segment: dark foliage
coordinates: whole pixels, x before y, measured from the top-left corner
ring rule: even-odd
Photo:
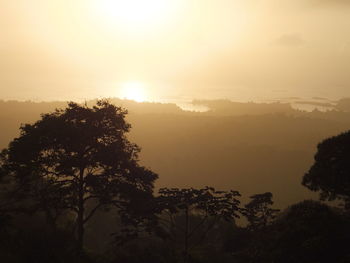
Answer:
[[[337,198],[342,200],[349,201],[350,195],[350,132],[346,132],[334,137],[329,138],[325,140],[318,145],[314,163],[308,172],[304,175],[302,184],[311,190],[320,192],[320,198],[323,200],[333,200]]]
[[[190,258],[189,252],[208,238],[208,234],[213,228],[218,227],[219,220],[227,220],[234,224],[234,219],[239,217],[238,213],[240,201],[235,198],[241,195],[236,191],[217,191],[211,187],[201,189],[188,188],[190,189],[165,188],[159,189],[158,203],[162,213],[159,220],[162,224],[163,236],[175,240],[179,238],[183,240],[183,250],[184,262],[188,262]]]
[[[325,262],[349,262],[348,244],[350,240],[349,221],[345,218],[340,213],[325,205],[315,201],[305,201],[294,205],[289,208],[277,219],[269,226],[249,234],[243,235],[243,239],[248,240],[246,247],[239,251],[236,251],[236,259],[240,262],[285,262],[290,263]]]
[[[84,227],[98,209],[106,209],[111,206],[117,207],[122,217],[128,219],[128,212],[134,209],[138,211],[143,201],[152,198],[153,184],[158,175],[138,164],[139,147],[128,141],[125,134],[129,131],[130,126],[125,120],[126,111],[105,101],[98,101],[96,105],[91,108],[74,103],[70,103],[66,109],[61,109],[49,114],[44,114],[40,120],[33,124],[22,125],[20,137],[12,141],[7,149],[3,153],[7,159],[3,167],[9,175],[14,176],[21,194],[26,198],[32,200],[31,204],[25,204],[33,211],[40,210],[45,212],[48,222],[55,228],[57,224],[57,220],[67,211],[76,215],[75,226],[79,249],[83,247]],[[137,212],[132,212],[134,216]]]
[[[248,228],[252,230],[260,229],[266,227],[270,223],[276,218],[277,214],[280,210],[271,208],[273,204],[272,197],[273,197],[272,193],[268,192],[261,194],[257,194],[250,197],[251,201],[247,204],[245,206],[242,210],[243,215],[246,217],[249,223]]]

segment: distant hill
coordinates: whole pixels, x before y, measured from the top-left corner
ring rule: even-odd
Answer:
[[[288,205],[315,195],[300,185],[301,178],[312,163],[317,143],[325,138],[350,129],[350,113],[342,111],[321,112],[317,111],[308,113],[295,110],[286,105],[276,105],[252,103],[235,103],[215,101],[205,103],[213,110],[205,113],[185,112],[174,104],[144,103],[113,99],[112,102],[128,109],[130,113],[127,117],[133,127],[130,134],[130,139],[142,147],[140,158],[143,164],[151,168],[160,175],[157,186],[180,187],[202,187],[208,185],[224,189],[234,188],[240,191],[246,197],[251,194],[268,191],[274,192],[276,205],[282,208]],[[20,123],[33,122],[39,118],[41,113],[51,112],[58,107],[65,107],[66,102],[50,102],[36,103],[32,102],[0,101],[0,121],[1,125],[0,148],[6,147],[9,141],[18,135]]]
[[[249,102],[245,103],[239,102],[235,102],[228,100],[194,100],[192,104],[206,106],[210,109],[207,113],[209,114],[231,116],[234,115],[234,116],[241,115],[261,115],[273,113],[287,113],[291,114],[296,112],[289,103],[282,103],[278,102],[268,103],[259,103]]]

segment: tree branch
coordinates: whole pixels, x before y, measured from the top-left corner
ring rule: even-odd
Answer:
[[[83,224],[85,224],[95,213],[102,205],[100,202],[96,207],[91,210],[87,217],[83,220]]]

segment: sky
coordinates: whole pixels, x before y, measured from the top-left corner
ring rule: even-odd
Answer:
[[[36,100],[80,100],[105,97],[124,97],[141,101],[171,101],[193,99],[229,99],[243,101],[291,97],[325,97],[333,99],[350,96],[350,1],[346,0],[127,0],[0,0],[0,99]]]

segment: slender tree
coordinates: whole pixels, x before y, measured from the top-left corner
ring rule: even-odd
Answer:
[[[75,214],[75,228],[78,244],[78,250],[82,252],[85,225],[94,215],[97,210],[110,206],[116,206],[125,217],[133,208],[140,205],[142,201],[152,197],[154,182],[157,177],[155,173],[138,164],[139,147],[128,140],[126,136],[131,126],[126,122],[125,118],[127,111],[111,104],[107,101],[98,101],[96,105],[91,108],[86,105],[80,105],[76,103],[69,103],[67,109],[59,109],[51,113],[42,115],[40,120],[32,124],[22,125],[20,136],[12,141],[7,149],[3,153],[7,162],[2,167],[15,178],[23,193],[30,197],[34,208],[44,211],[49,221],[54,224],[58,217],[65,211]]]
[[[164,217],[160,217],[160,221],[163,221],[163,225],[167,228],[171,236],[176,231],[182,233],[183,237],[183,252],[184,262],[188,262],[190,249],[197,245],[204,240],[210,230],[214,228],[220,219],[228,220],[232,220],[239,217],[238,213],[240,201],[235,198],[240,196],[239,192],[231,190],[232,191],[217,191],[211,187],[207,187],[202,189],[196,189],[192,188],[186,189],[170,188],[172,189],[164,188],[160,189],[159,192],[158,202],[162,212],[167,214],[169,219],[165,219]],[[174,216],[184,216],[184,225],[179,225]],[[193,238],[197,232],[202,231],[199,235],[199,239],[195,240]],[[200,219],[192,222],[190,221],[195,217]]]
[[[242,214],[246,217],[249,223],[248,228],[252,230],[256,230],[265,227],[274,219],[275,219],[277,214],[280,210],[271,208],[273,204],[272,198],[273,196],[271,192],[267,192],[262,194],[256,194],[250,197],[251,201],[245,205],[244,209],[242,210]]]

